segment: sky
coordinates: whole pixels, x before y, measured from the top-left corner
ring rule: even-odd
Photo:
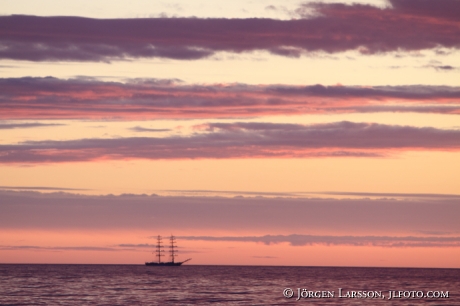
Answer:
[[[152,259],[157,235],[178,237],[178,260],[193,259],[186,264],[416,267],[460,268],[460,74],[460,2],[456,0],[281,1],[277,0],[239,1],[160,1],[132,0],[129,6],[120,1],[1,0],[0,11],[0,263],[102,263],[141,264]]]

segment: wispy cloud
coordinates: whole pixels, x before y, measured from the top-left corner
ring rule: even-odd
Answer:
[[[441,194],[419,193],[382,193],[360,192],[329,192],[312,192],[308,194],[312,194],[337,195],[349,196],[372,197],[381,197],[410,198],[441,198],[460,199],[460,194]]]
[[[0,130],[3,129],[10,129],[29,128],[46,127],[53,126],[62,126],[66,124],[62,124],[42,123],[0,123]]]
[[[160,129],[148,128],[137,126],[135,127],[130,128],[128,129],[137,132],[166,132],[171,130],[169,129]]]
[[[326,196],[355,197],[399,199],[450,199],[454,200],[456,199],[460,200],[460,194],[448,194],[426,193],[399,193],[353,192],[333,192],[329,191],[315,192],[302,191],[298,192],[255,192],[231,190],[162,190],[159,192],[175,196],[202,196],[213,197],[217,196],[238,197],[268,197],[272,198],[276,197],[297,198],[308,198],[320,196]]]
[[[426,65],[422,67],[425,68],[432,68],[438,71],[454,71],[459,69],[460,68],[449,65],[439,65],[429,64],[431,65]]]
[[[54,252],[77,251],[101,251],[110,252],[133,251],[139,251],[143,252],[147,249],[154,249],[156,245],[152,244],[117,244],[119,245],[107,246],[51,246],[29,245],[0,245],[0,250],[13,251],[21,250],[22,251],[49,251]],[[203,253],[202,251],[189,250],[185,249],[179,248],[178,253],[184,254]]]
[[[139,137],[108,139],[85,139],[61,141],[26,141],[19,144],[0,145],[0,163],[46,163],[69,162],[114,159],[205,159],[238,158],[275,158],[342,157],[381,157],[393,152],[416,150],[434,150],[451,151],[460,149],[460,130],[452,130],[366,123],[343,122],[307,125],[295,124],[260,123],[209,123],[195,126],[196,132],[190,136],[148,137]]]
[[[116,246],[121,247],[138,248],[153,248],[157,246],[154,244],[120,244]]]
[[[460,237],[439,237],[427,236],[429,237],[405,236],[401,237],[397,236],[329,236],[301,235],[294,234],[290,235],[276,235],[254,236],[217,237],[213,236],[182,236],[177,237],[184,240],[203,241],[216,241],[239,242],[251,242],[262,243],[269,245],[283,243],[288,243],[292,246],[321,245],[334,246],[339,245],[362,246],[395,247],[460,247]]]
[[[116,247],[134,249],[146,249],[144,248],[150,249],[152,250],[156,248],[156,244],[135,244],[123,243],[125,244],[120,244],[116,245]],[[185,249],[181,247],[175,247],[175,252],[177,252],[181,254],[203,253],[204,252],[200,251]],[[158,236],[155,236],[155,240],[156,238]]]
[[[0,250],[22,250],[45,251],[119,251],[122,250],[118,248],[108,247],[83,246],[44,246],[24,245],[0,245]]]
[[[459,16],[452,12],[458,12],[460,4],[454,0],[421,1],[407,0],[390,0],[391,7],[383,8],[358,4],[348,5],[336,3],[308,3],[301,6],[296,12],[300,19],[282,20],[267,19],[163,18],[139,19],[96,19],[69,17],[5,16],[0,17],[0,58],[8,59],[38,61],[107,61],[126,58],[159,57],[186,60],[193,60],[208,57],[219,51],[225,51],[238,53],[256,50],[263,50],[283,56],[295,57],[300,56],[303,52],[320,51],[331,53],[357,49],[366,54],[402,50],[418,50],[434,48],[440,46],[458,48],[460,44],[459,35]]]
[[[126,83],[108,82],[82,78],[65,80],[53,78],[33,78],[28,77],[0,79],[0,119],[46,119],[107,118],[135,119],[158,118],[219,118],[264,116],[265,115],[342,113],[359,112],[410,112],[460,114],[460,87],[415,85],[411,86],[325,86],[319,85],[301,86],[228,84],[186,85],[174,80],[140,79],[130,79]],[[145,127],[135,127],[135,131],[147,131]]]
[[[0,189],[20,190],[41,190],[60,191],[80,191],[89,190],[87,189],[72,188],[54,187],[32,186],[31,186],[0,186]]]

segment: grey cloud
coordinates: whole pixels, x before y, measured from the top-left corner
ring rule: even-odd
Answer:
[[[288,243],[292,246],[319,245],[326,245],[331,246],[340,245],[363,246],[394,247],[460,247],[460,237],[436,237],[430,236],[426,237],[408,236],[330,236],[303,235],[291,234],[293,235],[278,235],[227,237],[201,236],[182,236],[177,237],[184,240],[205,241],[219,241],[242,242],[250,242],[263,243],[267,245],[283,243]]]
[[[48,247],[28,245],[0,245],[0,250],[25,250],[48,251],[120,251],[120,249],[108,247],[104,247],[82,246],[54,246]]]
[[[170,197],[138,195],[108,196],[88,196],[64,193],[43,193],[27,191],[19,192],[0,190],[0,229],[11,229],[76,230],[80,229],[93,230],[113,229],[126,231],[140,229],[157,233],[209,231],[258,231],[281,233],[304,233],[339,232],[345,235],[374,235],[397,236],[416,233],[420,231],[443,232],[460,232],[460,207],[458,199],[440,197],[412,199],[337,199],[240,197],[236,198],[214,197]]]
[[[448,70],[452,70],[456,69],[455,67],[448,65],[445,65],[441,66],[436,66],[437,69]]]
[[[143,248],[153,248],[157,246],[154,244],[120,244],[116,246],[121,247]]]
[[[41,123],[0,123],[0,130],[3,129],[9,129],[28,128],[46,127],[53,126],[62,126],[66,124],[61,124]]]
[[[393,51],[404,51],[434,49],[440,47],[459,48],[458,11],[460,7],[458,1],[450,0],[423,1],[391,0],[391,7],[379,8],[370,5],[310,2],[302,5],[296,12],[302,19],[281,20],[254,18],[247,19],[187,18],[95,19],[74,17],[0,16],[0,58],[18,60],[41,61],[106,61],[131,58],[154,57],[188,60],[194,60],[208,57],[220,51],[237,53],[263,50],[284,56],[297,56],[304,52],[321,51],[329,53],[357,50],[364,54],[372,54]]]
[[[419,193],[381,193],[359,192],[312,192],[308,194],[314,194],[337,195],[351,196],[372,197],[393,197],[400,198],[398,197],[409,198],[433,198],[433,199],[437,198],[456,199],[460,200],[460,194],[441,194]]]
[[[432,68],[438,71],[451,71],[458,70],[458,67],[456,67],[449,65],[435,65],[432,64],[423,66],[421,67],[425,68]]]
[[[388,150],[398,151],[419,149],[432,150],[460,150],[460,130],[439,129],[427,127],[423,128],[369,123],[356,123],[344,121],[335,123],[315,124],[311,125],[245,122],[227,123],[212,123],[195,126],[201,131],[190,136],[148,137],[138,137],[107,139],[85,139],[62,141],[26,141],[19,144],[10,144],[0,145],[0,163],[48,163],[86,161],[101,159],[209,159],[229,158],[322,157],[383,157]]]
[[[458,235],[460,232],[456,232],[440,231],[426,231],[422,230],[418,232],[425,235],[440,236],[446,235],[447,236]]]
[[[162,129],[146,128],[138,126],[128,129],[137,132],[166,132],[171,130],[169,129]]]
[[[460,200],[460,194],[448,194],[426,193],[382,193],[360,192],[332,192],[330,191],[314,192],[303,191],[299,192],[256,192],[221,190],[162,190],[176,195],[211,196],[219,195],[226,196],[243,196],[254,197],[258,196],[267,197],[291,197],[298,198],[313,197],[321,195],[332,196],[344,196],[382,198],[401,198],[408,199],[406,198],[423,199],[450,199],[454,200],[456,199]]]
[[[31,186],[0,186],[0,189],[20,190],[47,190],[66,191],[80,191],[89,190],[87,189],[72,188],[54,187],[32,186]]]
[[[151,249],[153,249],[157,246],[154,244],[130,244],[124,243],[126,244],[121,244],[117,245],[117,247],[124,248],[131,248],[136,249],[138,248],[142,249],[146,248]],[[177,252],[181,254],[188,254],[199,253],[203,253],[202,251],[198,251],[185,249],[181,247],[175,247],[175,252]],[[150,237],[156,239],[156,235],[155,237]]]
[[[227,195],[234,196],[253,196],[286,197],[298,197],[303,193],[287,192],[258,192],[236,191],[214,190],[162,190],[165,191],[170,192],[178,194],[185,194],[192,195],[190,194],[201,196],[199,195],[205,196],[211,194]]]
[[[313,85],[305,86],[232,84],[184,85],[179,80],[131,79],[124,83],[99,81],[94,79],[82,78],[66,80],[49,77],[43,78],[0,78],[0,119],[35,119],[127,118],[131,119],[158,118],[228,118],[273,115],[321,113],[380,112],[408,112],[460,114],[460,88],[449,86],[376,86],[372,87],[354,86],[333,86]],[[145,131],[145,127],[134,127],[137,132]]]

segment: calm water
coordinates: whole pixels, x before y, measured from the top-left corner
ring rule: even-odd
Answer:
[[[460,305],[460,269],[414,269],[368,268],[302,267],[199,266],[190,265],[179,267],[153,267],[129,265],[0,265],[0,305],[238,305],[427,305]],[[419,291],[425,294],[429,291],[449,291],[449,298],[430,299],[426,298],[403,298],[388,300],[388,290],[405,291],[406,296],[408,291]],[[297,301],[298,287],[310,291],[334,291],[334,298],[302,298]],[[339,298],[338,288],[342,288],[342,297],[353,291],[381,291],[384,298]],[[293,289],[294,296],[290,299],[283,297],[283,291],[286,287]]]

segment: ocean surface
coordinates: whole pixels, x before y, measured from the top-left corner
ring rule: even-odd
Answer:
[[[324,267],[225,266],[202,266],[186,265],[179,267],[153,267],[137,265],[13,265],[0,265],[0,305],[460,305],[460,269],[372,268]]]

